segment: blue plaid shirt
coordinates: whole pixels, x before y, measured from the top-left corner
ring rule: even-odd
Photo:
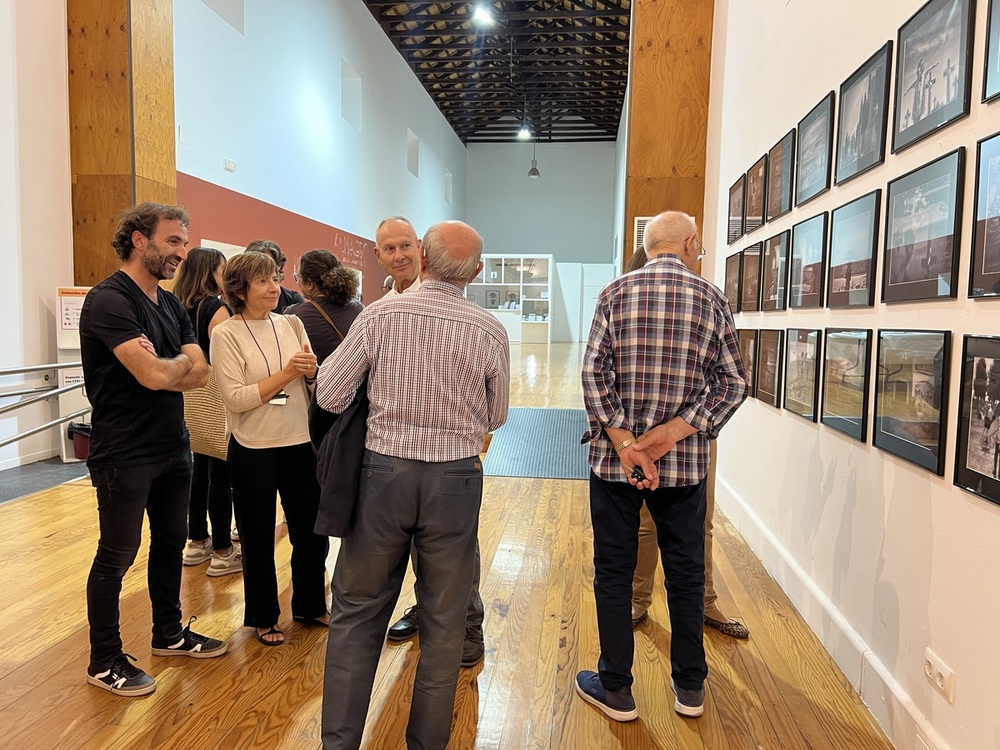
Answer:
[[[582,440],[589,443],[589,463],[596,475],[608,481],[628,481],[612,443],[604,432],[605,427],[624,428],[638,436],[678,415],[698,431],[683,440],[657,462],[661,486],[681,486],[699,483],[709,472],[709,443],[747,396],[746,377],[727,300],[719,289],[686,268],[678,256],[667,254],[653,257],[644,267],[608,283],[599,296],[583,362],[582,381],[590,428]]]

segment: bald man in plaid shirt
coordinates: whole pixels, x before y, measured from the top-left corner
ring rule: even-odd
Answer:
[[[693,217],[672,210],[655,217],[645,228],[644,247],[650,261],[642,268],[610,282],[599,296],[584,358],[582,378],[590,429],[582,440],[589,443],[591,517],[594,534],[595,593],[601,651],[597,672],[586,670],[576,676],[578,695],[616,721],[630,721],[639,717],[631,691],[634,644],[631,623],[632,576],[636,565],[640,508],[645,502],[656,524],[662,561],[669,582],[668,599],[671,627],[672,688],[676,694],[674,708],[681,716],[696,717],[703,713],[704,683],[708,672],[703,643],[705,512],[705,483],[710,457],[709,444],[746,397],[746,376],[725,294],[695,273],[703,254]]]
[[[322,731],[324,750],[359,748],[383,640],[405,575],[411,544],[419,562],[420,650],[406,735],[408,748],[444,748],[448,743],[466,625],[466,607],[473,581],[483,477],[479,454],[486,434],[506,422],[509,398],[509,347],[506,332],[495,317],[464,298],[463,287],[481,271],[482,239],[463,222],[449,221],[430,227],[423,240],[422,283],[416,291],[387,298],[361,312],[341,344],[319,369],[316,401],[327,410],[340,413],[350,403],[366,375],[371,406],[359,494],[352,528],[343,539],[331,585],[333,595],[324,687]]]

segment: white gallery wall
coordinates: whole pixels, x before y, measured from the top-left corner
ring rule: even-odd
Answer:
[[[995,560],[1000,530],[1000,507],[953,486],[962,342],[965,333],[1000,335],[1000,301],[967,299],[977,141],[1000,130],[1000,103],[980,103],[988,1],[977,4],[970,116],[885,159],[885,163],[777,219],[726,248],[728,188],[822,99],[889,40],[922,3],[914,0],[839,0],[716,0],[704,245],[712,249],[708,274],[722,287],[727,255],[819,213],[836,208],[962,145],[967,148],[959,274],[953,281],[959,298],[839,310],[826,309],[736,314],[737,327],[759,329],[849,327],[950,330],[952,335],[945,470],[942,478],[873,447],[870,426],[867,444],[752,399],[741,408],[720,438],[718,501],[795,603],[899,749],[976,750],[1000,747],[1000,714],[996,709],[1000,653],[992,638],[992,627],[1000,618],[1000,572]],[[955,674],[954,704],[934,690],[923,674],[924,652],[929,646]],[[876,288],[881,289],[885,212],[883,195]]]
[[[390,213],[408,215],[420,231],[436,221],[465,218],[466,150],[361,0],[299,0],[277,3],[266,0],[174,0],[175,85],[178,171],[367,238],[372,236],[379,220]],[[223,167],[226,159],[236,168],[231,173]]]
[[[5,322],[0,328],[0,369],[55,362],[55,287],[73,285],[68,108],[66,16],[64,0],[0,0],[0,262],[5,270],[0,276],[0,295],[5,301]],[[0,449],[0,470],[48,457],[59,450],[55,431],[49,431]],[[55,400],[25,407],[0,417],[0,439],[6,439],[55,418],[57,412]],[[21,378],[7,377],[0,380],[0,392],[47,385],[38,375]],[[16,399],[0,399],[1,406]]]

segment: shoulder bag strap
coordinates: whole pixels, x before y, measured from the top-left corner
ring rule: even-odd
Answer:
[[[308,302],[316,309],[335,331],[341,341],[344,339],[344,335],[339,329],[324,309],[317,303],[313,300],[309,298]]]

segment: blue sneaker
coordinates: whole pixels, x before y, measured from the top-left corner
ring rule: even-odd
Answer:
[[[576,692],[587,702],[595,706],[607,716],[616,721],[622,722],[636,720],[639,715],[629,686],[616,690],[605,690],[598,674],[593,671],[585,670],[578,673],[575,684]]]
[[[671,684],[671,689],[675,692],[676,696],[674,707],[675,712],[682,716],[693,718],[701,717],[704,712],[704,703],[705,693],[704,686],[697,690],[690,690],[681,688],[675,684],[672,679]]]

